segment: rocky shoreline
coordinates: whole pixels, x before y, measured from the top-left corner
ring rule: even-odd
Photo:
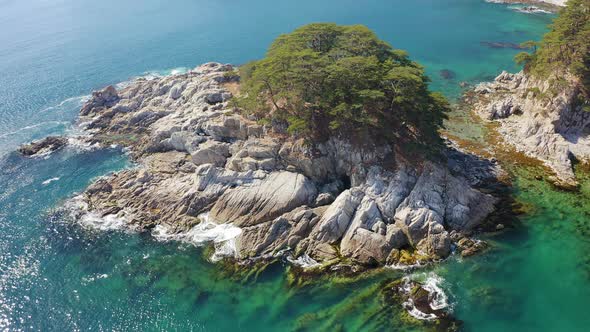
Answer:
[[[575,106],[575,98],[577,91],[576,84],[562,84],[558,89],[551,78],[540,80],[529,77],[522,72],[514,74],[503,72],[493,82],[481,83],[464,100],[472,106],[476,113],[485,120],[500,124],[497,130],[507,143],[529,156],[541,161],[556,174],[550,180],[558,186],[565,189],[576,189],[578,185],[573,167],[575,163],[587,161],[590,157],[590,143],[587,132],[590,127],[590,114]],[[565,82],[574,82],[574,78],[563,75]]]
[[[232,91],[236,91],[239,79],[232,66],[209,62],[187,73],[152,79],[139,79],[119,91],[111,86],[96,92],[80,111],[80,123],[90,134],[86,141],[107,146],[117,143],[128,148],[138,166],[97,180],[82,196],[90,212],[105,218],[116,218],[131,228],[171,236],[182,236],[201,224],[205,213],[213,225],[230,225],[238,229],[232,238],[224,238],[223,254],[232,256],[239,261],[288,255],[295,261],[302,260],[315,267],[337,270],[339,266],[359,266],[408,265],[441,259],[450,255],[453,246],[472,254],[479,246],[467,246],[469,236],[481,228],[499,200],[490,190],[503,172],[494,162],[448,148],[442,161],[421,160],[412,162],[389,146],[359,147],[336,137],[311,147],[303,141],[275,133],[268,127],[241,116],[231,104]]]

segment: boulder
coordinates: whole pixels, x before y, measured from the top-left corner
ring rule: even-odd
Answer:
[[[347,230],[356,211],[356,209],[360,204],[364,194],[359,188],[352,188],[341,193],[336,199],[328,208],[312,233],[312,238],[315,240],[332,244],[340,240]]]
[[[115,88],[111,84],[103,89],[98,91],[93,92],[91,99],[86,102],[82,107],[80,111],[80,115],[88,115],[96,109],[105,108],[109,108],[115,105],[120,99],[120,98]]]
[[[227,143],[218,142],[211,140],[206,142],[199,145],[199,149],[193,152],[191,155],[192,162],[196,165],[208,164],[212,164],[216,166],[224,166],[229,155],[229,147]]]
[[[231,222],[241,227],[255,225],[275,218],[300,206],[311,204],[316,196],[317,190],[312,181],[300,174],[284,171],[272,173],[262,180],[253,182],[248,186],[242,186],[226,191],[217,201],[211,211],[211,217],[221,222]]]

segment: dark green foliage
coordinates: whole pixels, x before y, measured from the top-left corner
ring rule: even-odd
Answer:
[[[438,132],[449,106],[444,96],[428,91],[428,80],[421,66],[411,60],[404,51],[396,50],[380,39],[365,26],[341,26],[334,24],[310,24],[277,38],[270,47],[265,58],[242,67],[240,71],[242,78],[242,97],[238,99],[238,104],[258,119],[266,119],[276,128],[282,129],[291,134],[319,140],[332,136],[344,136],[356,142],[392,142],[404,140],[432,146],[440,142]]]
[[[590,93],[590,0],[570,0],[550,27],[551,29],[538,44],[530,43],[526,46],[533,48],[533,54],[519,53],[515,59],[518,63],[525,65],[525,72],[543,78],[555,73],[560,75],[567,71],[577,77],[580,83],[582,97],[589,101]]]
[[[519,52],[519,53],[515,55],[514,59],[517,64],[520,65],[527,65],[533,58],[533,57],[530,53],[526,52]]]

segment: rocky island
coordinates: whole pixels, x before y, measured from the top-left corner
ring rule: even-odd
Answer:
[[[454,243],[461,241],[459,248],[470,254],[480,246],[466,238],[481,228],[498,201],[490,189],[502,172],[495,163],[446,147],[437,132],[448,106],[442,97],[427,90],[427,80],[420,66],[410,60],[404,52],[393,49],[364,27],[313,24],[278,38],[270,48],[267,58],[239,68],[217,63],[204,64],[186,73],[151,79],[139,79],[119,90],[111,86],[96,92],[80,111],[80,123],[90,134],[85,140],[106,145],[119,144],[128,148],[138,166],[97,180],[83,193],[88,213],[119,220],[131,228],[151,232],[160,237],[187,237],[194,228],[205,230],[220,227],[230,234],[217,246],[217,254],[233,256],[239,261],[286,255],[303,266],[330,269],[412,264],[442,259],[449,255]]]

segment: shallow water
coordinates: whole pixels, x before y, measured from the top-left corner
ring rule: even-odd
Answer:
[[[289,287],[284,264],[278,263],[257,277],[238,282],[231,279],[207,259],[210,253],[186,243],[156,241],[150,236],[113,230],[99,231],[70,222],[66,212],[55,210],[96,177],[130,166],[120,150],[66,150],[38,159],[24,159],[11,152],[19,144],[38,137],[69,131],[81,102],[95,88],[118,83],[137,75],[170,73],[208,61],[242,63],[262,56],[267,45],[279,34],[308,22],[364,23],[396,47],[405,49],[426,67],[433,80],[433,87],[453,98],[460,93],[459,82],[477,82],[494,76],[502,69],[515,69],[511,59],[518,50],[485,48],[480,42],[519,42],[540,37],[551,17],[547,15],[525,15],[499,5],[476,0],[359,1],[199,1],[179,0],[165,3],[153,0],[140,3],[105,1],[0,1],[0,330],[149,330],[258,331],[312,329],[376,330],[385,328],[404,331],[420,328],[404,325],[401,312],[380,296],[380,282],[411,272],[386,271],[352,282],[334,280],[300,288]],[[589,322],[584,310],[589,304],[588,191],[576,194],[555,191],[546,184],[532,179],[534,171],[518,169],[518,198],[531,206],[531,213],[523,217],[519,228],[491,237],[495,248],[483,256],[462,260],[454,258],[438,266],[419,271],[415,278],[431,272],[443,278],[441,286],[447,293],[458,318],[465,322],[465,331],[582,330]],[[454,71],[454,79],[442,79],[440,70]]]

